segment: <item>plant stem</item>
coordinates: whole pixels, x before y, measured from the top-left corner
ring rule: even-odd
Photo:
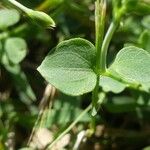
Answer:
[[[112,22],[109,27],[104,39],[102,46],[101,53],[101,60],[100,65],[101,65],[100,69],[101,67],[101,72],[102,74],[106,72],[107,67],[106,62],[107,64],[107,56],[108,48],[110,44],[111,38],[112,40],[113,35],[117,28],[123,15],[126,13],[126,6],[124,6],[124,5],[119,8],[118,7],[119,0],[117,3],[117,0],[113,0],[112,3],[114,8],[113,9],[113,17],[114,17]]]
[[[104,40],[103,41],[104,30],[106,11],[106,2],[105,0],[101,0],[101,4],[98,0],[96,2],[95,16],[96,34],[96,43],[95,45],[97,54],[96,55],[96,66],[97,82],[92,94],[92,103],[93,107],[92,112],[92,116],[95,116],[97,112],[97,108],[96,107],[98,99],[99,82],[100,78],[100,74],[106,72],[107,54],[109,45],[113,35],[115,31],[118,26],[119,23],[116,21],[115,21],[111,23],[109,28],[105,36]],[[95,123],[93,121],[93,128]]]
[[[96,24],[96,46],[97,54],[96,63],[97,61],[96,65],[97,81],[97,82],[92,94],[92,101],[93,107],[92,112],[92,116],[95,116],[97,112],[97,108],[96,107],[98,99],[99,79],[100,81],[100,73],[105,73],[106,71],[106,64],[108,48],[109,45],[113,35],[118,25],[118,23],[116,22],[112,22],[110,25],[110,26],[105,36],[103,43],[102,42],[103,38],[102,37],[103,35],[100,36],[99,34],[103,34],[103,32],[97,32],[101,30],[100,29],[104,30],[104,27],[103,26],[98,24],[97,22]],[[94,126],[95,126],[93,121],[92,125],[93,124],[93,128],[95,128]],[[96,21],[98,21],[97,16],[96,14]],[[97,25],[98,25],[100,26],[97,27]],[[103,24],[104,26],[104,21]],[[97,10],[96,11],[97,13]]]
[[[101,66],[101,73],[105,73],[106,71],[107,65],[106,67],[107,59],[107,54],[109,45],[113,35],[115,31],[118,26],[119,23],[115,22],[112,22],[110,25],[108,30],[106,34],[102,45],[101,54],[101,64],[100,62]]]
[[[21,10],[26,13],[26,12],[30,10],[30,9],[24,6],[15,0],[8,0],[8,2],[9,2],[13,5],[20,9]]]
[[[95,5],[95,20],[96,38],[95,45],[97,54],[96,55],[96,71],[97,75],[99,75],[101,68],[100,62],[101,58],[101,50],[104,34],[104,30],[106,10],[106,5],[105,1],[102,0],[100,4],[99,0],[97,0],[96,4]]]
[[[76,119],[71,125],[70,123],[70,126],[56,138],[52,143],[48,144],[45,148],[45,150],[47,149],[51,149],[64,135],[65,137],[65,133],[66,134],[78,123],[81,119],[92,107],[91,103]]]
[[[141,86],[140,83],[134,82],[136,83],[132,83],[120,77],[114,75],[110,72],[108,70],[103,74],[106,76],[118,81],[122,83],[127,85],[129,87],[136,90],[138,87],[138,90],[143,91],[145,90],[141,90],[143,89],[139,87]]]
[[[95,116],[96,114],[96,109],[97,111],[96,105],[98,100],[98,96],[99,84],[100,73],[101,67],[100,69],[101,64],[100,66],[101,54],[101,48],[103,40],[104,32],[105,17],[106,9],[106,1],[104,0],[104,1],[102,0],[100,4],[100,2],[101,1],[97,0],[95,4],[95,26],[96,32],[95,30],[96,34],[95,33],[96,37],[95,45],[96,49],[96,69],[95,67],[96,71],[97,79],[96,85],[92,93],[92,116]],[[96,119],[93,119],[93,124],[92,122],[93,129],[95,128],[95,124],[94,120]]]
[[[0,40],[7,39],[5,38],[9,37],[9,35],[19,34],[21,32],[28,28],[29,25],[26,23],[24,23],[20,25],[19,26],[14,28],[13,30],[9,31],[5,31],[1,33],[0,34]],[[10,3],[14,5],[13,2],[14,4],[14,0],[8,0]],[[46,11],[44,9],[40,9],[40,11]],[[36,10],[38,11],[38,7]],[[24,5],[23,7],[25,7]],[[15,2],[16,4],[16,1]]]

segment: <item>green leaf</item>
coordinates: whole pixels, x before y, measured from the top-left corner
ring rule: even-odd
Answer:
[[[14,25],[15,24],[20,20],[20,16],[18,11],[14,9],[1,9],[0,12],[0,29],[3,30],[9,27],[10,26]]]
[[[17,64],[22,61],[25,57],[27,53],[27,45],[24,39],[20,38],[8,38],[5,43],[5,47],[4,45],[6,52],[6,53],[9,59],[12,63]]]
[[[137,4],[135,10],[136,8],[136,13],[144,15],[149,15],[150,13],[150,1],[149,0],[145,1],[147,0],[143,1],[145,0],[141,1]]]
[[[137,84],[145,84],[149,82],[150,82],[150,54],[146,51],[140,48],[138,48],[134,46],[130,46],[124,48],[118,53],[114,62],[110,67],[108,70],[108,72],[109,72],[115,76],[117,75],[118,77],[128,82],[134,83]]]
[[[150,30],[144,30],[142,34],[140,35],[139,42],[140,46],[150,53]]]
[[[126,32],[131,34],[132,35],[128,37],[132,39],[133,39],[135,35],[137,35],[141,34],[142,30],[141,29],[141,24],[139,24],[137,20],[134,20],[136,19],[132,16],[128,17],[128,18],[124,20],[123,27],[122,25],[121,30],[123,30],[123,32]]]
[[[145,16],[142,21],[143,26],[148,29],[150,29],[150,15],[146,16]]]
[[[84,39],[79,38],[75,38],[75,39],[68,40],[61,43],[57,46],[55,51],[52,55],[48,54],[48,55],[42,63],[38,70],[47,81],[63,92],[67,94],[76,96],[77,95],[81,95],[85,93],[89,92],[93,90],[96,84],[96,75],[93,70],[94,65],[95,53],[95,48],[93,44],[92,44],[88,41]]]
[[[116,80],[106,76],[101,76],[100,79],[100,86],[102,87],[103,91],[108,92],[119,93],[123,91],[124,91],[124,90],[126,87],[126,85]]]
[[[148,146],[142,149],[143,150],[150,150],[150,146]]]
[[[123,0],[122,3],[123,7],[125,4],[126,10],[126,11],[130,11],[134,10],[139,0]]]

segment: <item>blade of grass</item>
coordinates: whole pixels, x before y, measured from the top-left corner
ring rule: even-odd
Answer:
[[[76,125],[87,112],[92,108],[92,104],[90,104],[76,119],[73,123],[71,123],[69,127],[65,130],[55,139],[54,140],[54,141],[46,146],[44,150],[50,150],[63,136],[64,138],[64,134],[65,135]]]

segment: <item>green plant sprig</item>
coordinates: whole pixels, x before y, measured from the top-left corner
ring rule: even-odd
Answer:
[[[107,55],[110,42],[122,19],[126,14],[130,12],[132,0],[123,1],[115,0],[112,1],[113,7],[113,19],[104,37],[104,31],[106,11],[106,0],[97,0],[95,4],[95,24],[96,34],[95,45],[85,39],[77,38],[72,39],[64,41],[58,44],[55,49],[55,52],[47,55],[47,56],[42,63],[38,68],[38,70],[44,78],[58,89],[64,93],[70,95],[74,96],[78,96],[92,91],[92,130],[95,131],[95,115],[97,114],[98,106],[98,102],[99,86],[101,86],[101,79],[107,77],[107,79],[103,85],[107,85],[108,80],[112,83],[121,85],[121,88],[116,86],[118,91],[123,91],[127,87],[133,88],[137,90],[141,90],[148,91],[149,85],[145,83],[145,81],[149,82],[148,73],[150,77],[150,69],[144,66],[150,64],[149,59],[150,55],[143,50],[134,46],[125,47],[118,53],[115,60],[109,68],[107,68]],[[145,58],[147,62],[142,63]],[[117,90],[111,90],[109,86],[109,91],[115,91]],[[141,57],[136,53],[141,53]],[[136,55],[137,59],[134,59]],[[134,66],[136,62],[136,67]],[[140,73],[142,69],[142,74]]]
[[[105,0],[101,0],[101,4],[99,0],[97,0],[95,4],[95,19],[96,37],[96,45],[95,43],[96,51],[96,68],[97,80],[96,85],[92,93],[92,101],[93,107],[92,116],[95,116],[97,113],[97,108],[95,107],[99,107],[97,105],[99,89],[100,74],[109,76],[110,75],[107,71],[107,55],[110,42],[116,30],[119,25],[123,15],[125,14],[128,9],[128,7],[127,5],[123,5],[120,7],[118,7],[122,4],[119,5],[119,1],[113,1],[114,8],[113,13],[114,11],[114,18],[108,29],[104,38],[104,40],[103,41],[104,31],[105,20],[106,10],[106,2]],[[137,87],[140,85],[133,85],[133,87]],[[94,122],[93,124],[95,124]]]
[[[8,2],[12,4],[12,5],[16,7],[22,11],[32,20],[36,23],[42,26],[43,27],[47,28],[51,28],[55,27],[55,23],[53,19],[48,15],[45,13],[41,11],[36,11],[28,8],[18,2],[14,0],[8,0]]]
[[[101,50],[104,34],[105,19],[106,13],[106,2],[105,0],[100,2],[101,1],[97,0],[95,3],[95,26],[96,32],[95,30],[96,36],[95,46],[96,48],[96,65],[95,69],[97,77],[96,81],[96,85],[92,93],[92,107],[93,105],[92,112],[92,116],[95,116],[97,107],[96,104],[97,106],[98,97],[99,85],[100,73],[102,69],[101,66],[101,61],[102,55]]]

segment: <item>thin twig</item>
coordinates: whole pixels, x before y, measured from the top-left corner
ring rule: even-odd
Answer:
[[[39,123],[41,118],[42,118],[43,114],[44,111],[48,103],[48,100],[50,104],[50,100],[51,102],[55,94],[55,90],[52,90],[55,88],[51,86],[53,85],[48,84],[45,89],[43,96],[43,97],[39,106],[40,111],[38,115],[37,119],[35,123],[30,136],[28,141],[27,146],[29,146],[31,142],[37,127]]]

